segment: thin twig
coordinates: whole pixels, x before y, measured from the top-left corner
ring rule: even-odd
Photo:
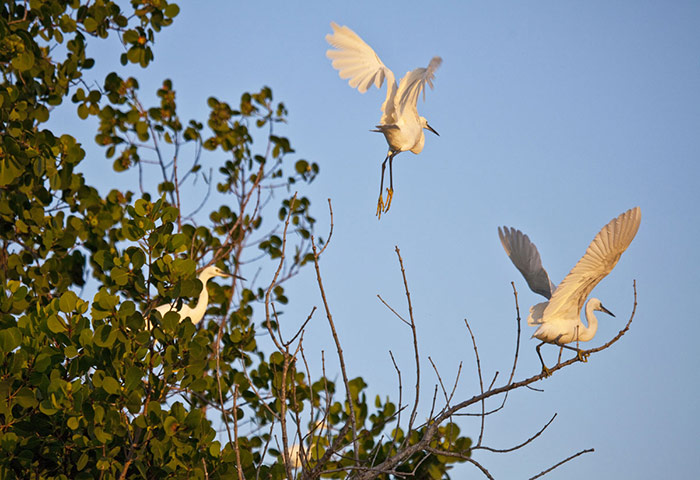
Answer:
[[[468,319],[464,319],[465,324],[469,332],[471,339],[476,360],[477,367],[477,371],[479,380],[480,391],[483,397],[484,392],[482,372],[478,350],[475,338],[467,320]],[[480,431],[478,439],[476,446],[480,446],[482,443],[484,431],[485,423],[485,399],[481,399]]]
[[[549,468],[530,478],[529,480],[533,480],[542,476],[550,472],[556,468],[573,459],[577,457],[586,453],[594,452],[595,450],[592,448],[590,449],[583,450],[571,456]]]
[[[495,449],[490,447],[480,446],[476,446],[472,448],[477,449],[481,449],[495,453],[506,453],[514,451],[519,449],[523,447],[529,443],[533,441],[543,433],[554,420],[558,414],[555,413],[551,419],[535,434],[523,442],[513,447],[506,449]]]
[[[415,421],[420,393],[420,362],[418,345],[418,341],[411,300],[410,292],[408,286],[404,265],[398,246],[395,246],[395,251],[399,261],[404,284],[409,313],[410,325],[412,333],[415,358],[416,373],[415,399],[411,415],[409,419],[408,430],[406,434],[408,438],[412,430],[413,422]]]
[[[360,465],[356,421],[354,403],[351,393],[345,363],[343,352],[330,309],[323,284],[319,263],[320,252],[317,248],[314,237],[312,234],[311,239],[312,249],[317,280],[327,318],[336,347],[348,403],[353,436],[353,445],[355,464]],[[329,245],[332,232],[332,227],[327,241],[321,252]],[[332,209],[330,210],[331,220],[331,225],[333,225]],[[329,199],[329,209],[331,204]]]
[[[410,327],[411,323],[407,321],[382,298],[381,295],[377,294],[377,296],[382,303],[393,313],[403,322]]]
[[[391,349],[389,352],[395,369],[397,373],[398,379],[399,396],[398,401],[398,406],[397,423],[396,427],[394,431],[393,444],[396,445],[397,438],[400,427],[400,423],[402,407],[402,387],[401,374],[400,370],[397,365]]]
[[[486,468],[467,454],[463,454],[455,452],[450,452],[430,447],[428,447],[424,450],[430,453],[436,455],[458,458],[473,464],[489,479],[493,480],[493,478]]]

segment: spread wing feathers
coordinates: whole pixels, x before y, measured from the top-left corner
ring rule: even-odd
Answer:
[[[337,50],[328,49],[326,53],[327,57],[332,60],[332,66],[339,72],[339,76],[344,79],[349,79],[349,85],[364,93],[374,84],[377,88],[381,87],[385,78],[390,86],[395,83],[394,74],[382,62],[371,47],[360,38],[356,33],[346,26],[340,26],[332,21],[333,34],[326,35],[326,41]]]
[[[536,304],[530,307],[529,315],[527,321],[529,326],[536,326],[542,324],[542,320],[543,314],[545,310],[549,303],[550,302],[544,302]]]
[[[556,287],[551,281],[545,269],[543,268],[540,256],[537,249],[528,236],[516,229],[503,226],[498,228],[499,237],[506,252],[514,265],[521,273],[532,291],[550,299]]]
[[[552,319],[578,317],[586,299],[594,287],[606,276],[612,271],[623,253],[628,247],[638,231],[641,219],[641,212],[638,206],[625,212],[609,222],[596,236],[587,249],[584,255],[556,289],[543,315]]]
[[[442,62],[441,58],[436,56],[432,58],[427,68],[418,68],[408,72],[401,80],[395,98],[395,108],[401,117],[406,108],[412,108],[417,116],[417,110],[416,108],[418,97],[422,91],[425,101],[425,87],[426,83],[433,89],[433,81],[435,72]]]

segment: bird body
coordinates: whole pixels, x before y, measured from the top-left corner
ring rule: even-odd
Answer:
[[[559,345],[563,345],[574,342],[583,342],[591,340],[596,334],[598,326],[598,322],[593,311],[603,311],[613,316],[615,316],[604,307],[598,298],[592,298],[587,301],[584,309],[587,325],[584,325],[581,321],[578,314],[574,317],[568,318],[557,318],[556,321],[542,321],[542,314],[549,302],[544,302],[531,307],[528,322],[529,325],[538,327],[532,336],[545,342]]]
[[[397,86],[393,72],[384,65],[372,48],[348,27],[330,23],[334,33],[326,36],[327,42],[336,49],[329,49],[326,56],[332,60],[333,67],[337,69],[341,78],[349,78],[349,85],[364,94],[373,84],[379,89],[387,79],[387,95],[382,107],[382,114],[379,125],[373,131],[383,133],[390,148],[383,163],[377,213],[378,217],[389,209],[393,195],[393,180],[392,165],[393,159],[399,152],[410,151],[417,154],[423,150],[425,139],[423,129],[427,129],[437,134],[424,117],[419,116],[416,108],[418,97],[421,93],[425,94],[425,85],[433,86],[434,73],[442,61],[440,57],[434,57],[426,68],[418,68],[406,73]],[[384,171],[388,159],[390,170],[390,187],[387,191],[386,206],[383,201],[383,185]]]
[[[162,318],[169,312],[173,311],[179,314],[181,323],[186,318],[190,318],[191,322],[195,324],[199,323],[203,318],[208,306],[209,294],[208,296],[207,282],[212,278],[218,276],[223,277],[227,277],[231,276],[217,267],[212,265],[204,269],[200,274],[198,278],[202,284],[202,290],[195,306],[191,307],[184,303],[180,309],[177,309],[177,300],[159,306],[153,309],[159,312]],[[149,330],[152,327],[148,319],[146,323]]]
[[[518,230],[506,227],[499,228],[499,235],[502,244],[514,265],[523,275],[532,291],[545,297],[549,301],[536,304],[530,308],[527,324],[538,327],[533,336],[547,343],[552,343],[568,348],[567,343],[590,341],[595,335],[599,324],[593,312],[602,311],[613,316],[596,297],[585,301],[595,286],[612,271],[623,253],[628,247],[638,231],[641,219],[641,212],[638,206],[623,213],[603,227],[590,244],[584,255],[560,284],[555,287],[542,265],[539,253],[528,237]],[[585,302],[585,315],[587,324],[581,323],[580,314]],[[574,348],[578,353],[580,359],[585,360],[580,350]],[[548,373],[543,361],[543,372]],[[536,348],[542,362],[539,350],[542,344]]]

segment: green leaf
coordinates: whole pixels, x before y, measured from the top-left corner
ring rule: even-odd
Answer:
[[[67,422],[67,426],[72,430],[76,430],[79,426],[79,421],[77,417],[70,417]]]
[[[68,290],[61,295],[59,302],[59,307],[62,312],[67,313],[73,312],[75,309],[78,297],[74,292]]]
[[[38,404],[33,391],[26,387],[22,387],[15,395],[14,399],[16,403],[25,408],[35,408]]]
[[[107,393],[112,394],[117,394],[120,390],[120,385],[118,381],[112,377],[105,377],[102,383],[102,387]]]
[[[178,14],[180,10],[178,5],[173,3],[170,3],[164,10],[164,14],[168,17],[173,18],[178,15]]]
[[[121,286],[125,285],[128,281],[129,276],[129,272],[122,268],[118,267],[114,267],[110,272],[112,279],[117,285]]]
[[[167,416],[163,423],[163,428],[165,432],[166,435],[170,436],[174,434],[179,426],[177,421],[176,418],[175,418],[171,416]]]
[[[57,315],[51,315],[47,321],[47,325],[50,330],[54,333],[60,333],[68,330],[67,328]]]
[[[24,51],[12,59],[12,66],[18,70],[22,71],[26,71],[32,68],[35,59],[33,53],[30,51]]]
[[[3,352],[8,353],[12,351],[19,346],[22,340],[22,335],[20,330],[16,327],[13,327],[0,330],[0,348]]]
[[[94,342],[97,346],[104,348],[111,348],[115,341],[117,336],[117,330],[112,328],[110,325],[100,325],[95,331],[93,336]]]

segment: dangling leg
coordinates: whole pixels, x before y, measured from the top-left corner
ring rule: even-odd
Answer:
[[[386,207],[384,211],[385,213],[389,210],[393,196],[393,174],[392,165],[394,156],[399,152],[392,152],[389,157],[390,175],[390,187],[387,191],[387,203]]]
[[[384,209],[383,194],[383,182],[385,169],[387,161],[390,155],[390,151],[385,159],[382,164],[381,175],[380,188],[380,192],[377,209],[377,213],[376,214],[379,220],[381,218],[381,214]]]
[[[540,347],[546,343],[547,342],[541,342],[536,348],[537,353],[542,365],[542,373],[547,377],[551,375],[551,371],[546,367],[542,358],[540,350]]]

